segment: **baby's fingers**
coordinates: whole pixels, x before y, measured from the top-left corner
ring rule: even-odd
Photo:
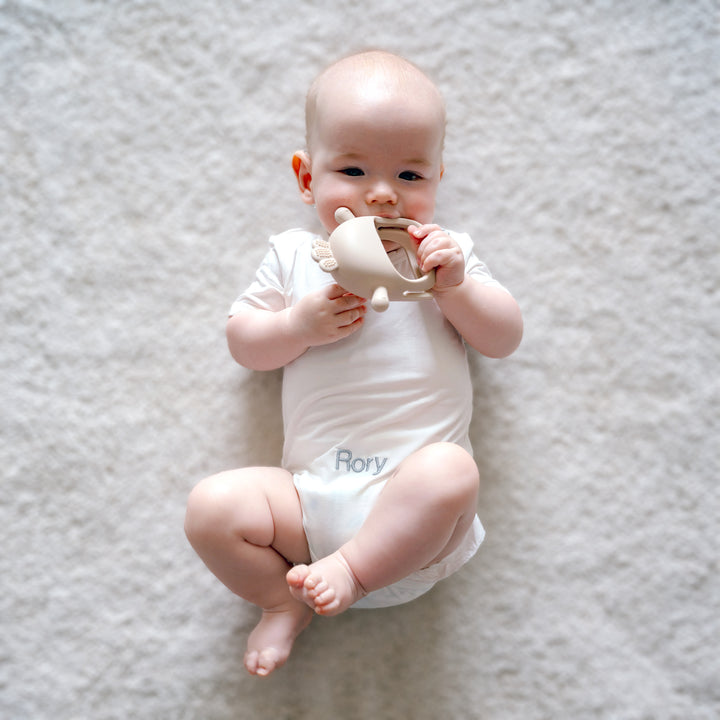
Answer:
[[[441,226],[434,224],[425,224],[423,225],[412,225],[408,226],[408,231],[416,241],[421,242],[430,235],[435,232],[443,232]]]
[[[362,304],[367,300],[346,290],[339,284],[335,283],[325,286],[325,294],[328,299],[342,305],[344,304],[349,307],[354,304]]]
[[[357,308],[365,304],[366,299],[359,297],[340,288],[341,292],[338,296],[336,293],[332,300],[335,315],[352,309]]]
[[[361,324],[366,314],[366,306],[358,306],[340,313],[336,314],[337,326],[339,328],[348,328],[357,324]]]
[[[349,294],[347,290],[346,290],[336,283],[332,283],[325,287],[325,294],[328,299],[333,300],[340,298]]]
[[[431,268],[441,266],[462,259],[462,252],[460,248],[454,240],[442,230],[434,230],[422,241],[418,249],[418,264],[426,271]],[[431,260],[432,264],[428,264]]]
[[[419,266],[422,271],[426,273],[433,269],[443,267],[449,266],[462,261],[462,254],[451,248],[444,248],[442,249],[434,250],[427,253],[419,259]]]

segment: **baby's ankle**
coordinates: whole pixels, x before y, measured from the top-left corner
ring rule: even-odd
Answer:
[[[363,585],[356,574],[346,556],[340,548],[334,555],[336,559],[344,568],[347,573],[350,580],[355,589],[355,593],[357,596],[354,601],[355,602],[368,594],[368,592]]]

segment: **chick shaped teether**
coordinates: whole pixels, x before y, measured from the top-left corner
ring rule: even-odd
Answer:
[[[390,219],[375,216],[355,217],[348,208],[340,207],[335,214],[335,219],[340,223],[327,240],[316,239],[313,244],[312,256],[326,272],[331,273],[336,282],[348,291],[361,297],[370,298],[372,309],[381,312],[386,310],[390,301],[432,298],[432,294],[428,292],[435,285],[435,270],[423,274],[417,266],[415,241],[407,232],[408,227],[417,223],[406,218]],[[383,241],[393,242],[405,250],[414,276],[410,278],[404,276],[395,268],[383,245]]]

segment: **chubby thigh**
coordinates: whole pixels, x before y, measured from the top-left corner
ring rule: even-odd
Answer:
[[[465,534],[460,543],[451,553],[437,562],[415,572],[395,583],[370,593],[352,606],[358,609],[369,609],[393,606],[410,602],[426,593],[439,582],[452,575],[473,557],[484,540],[485,530],[476,514],[469,530]]]

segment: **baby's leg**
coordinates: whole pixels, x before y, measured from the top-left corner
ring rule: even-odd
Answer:
[[[319,614],[332,615],[342,612],[367,593],[389,585],[449,555],[460,543],[470,528],[475,515],[479,480],[477,468],[471,456],[463,449],[453,443],[435,443],[416,452],[400,465],[381,493],[376,504],[358,533],[335,553],[310,565],[298,565],[288,572],[287,579],[292,593]]]
[[[188,503],[185,528],[191,544],[209,568],[232,592],[262,608],[263,612],[260,622],[249,636],[245,664],[251,674],[266,675],[286,661],[295,639],[311,620],[312,614],[308,607],[289,594],[285,576],[292,564],[309,561],[309,552],[303,528],[299,500],[290,474],[278,468],[248,468],[224,473],[205,479],[192,491]]]

